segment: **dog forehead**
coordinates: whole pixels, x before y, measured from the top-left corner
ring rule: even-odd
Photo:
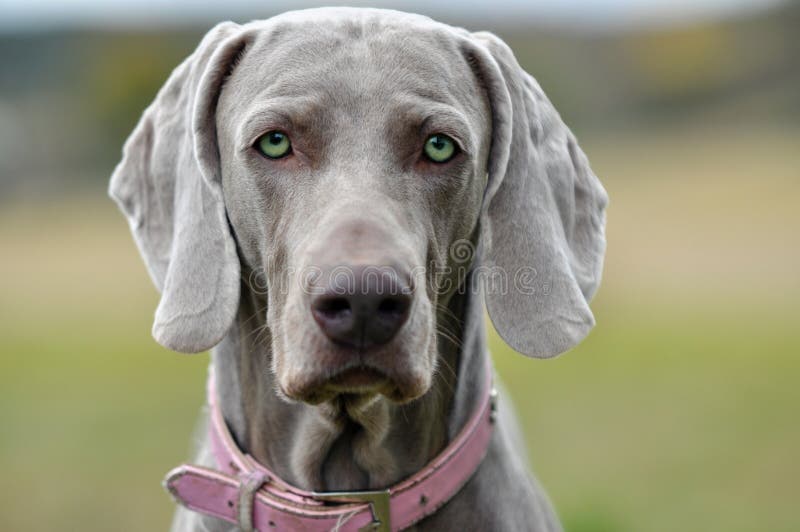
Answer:
[[[379,10],[324,10],[309,10],[335,14],[337,16],[281,16],[246,28],[251,37],[226,84],[236,86],[236,94],[248,101],[274,97],[311,97],[336,105],[349,98],[375,96],[383,103],[409,93],[443,103],[456,103],[473,94],[477,81],[461,48],[462,35],[457,29],[416,16],[390,16]],[[458,89],[473,88],[462,95]]]

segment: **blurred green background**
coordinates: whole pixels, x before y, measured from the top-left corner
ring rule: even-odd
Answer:
[[[800,4],[765,2],[763,7],[699,16],[602,18],[600,23],[518,16],[469,16],[463,11],[431,12],[439,20],[498,33],[509,42],[524,67],[538,79],[577,136],[610,194],[605,280],[593,304],[598,325],[588,339],[571,353],[550,361],[525,360],[492,337],[493,354],[523,423],[534,467],[557,507],[568,532],[653,531],[800,531],[800,378],[800,275],[800,213]],[[159,484],[164,472],[189,457],[192,433],[203,399],[207,355],[183,356],[161,349],[148,335],[157,298],[123,219],[103,194],[123,141],[172,68],[190,52],[214,20],[264,18],[275,10],[254,9],[154,24],[70,20],[41,25],[0,23],[0,448],[0,530],[165,530],[174,506]]]

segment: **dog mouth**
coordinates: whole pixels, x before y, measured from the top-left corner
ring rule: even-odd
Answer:
[[[347,367],[313,378],[292,382],[287,386],[282,385],[281,389],[288,398],[314,405],[331,401],[338,397],[365,398],[381,395],[394,402],[403,403],[410,401],[422,394],[426,386],[418,377],[399,375],[372,365],[360,364],[359,365]]]
[[[334,392],[339,393],[357,394],[378,392],[382,389],[387,387],[390,383],[388,376],[381,371],[372,367],[362,366],[357,366],[343,371],[337,374],[326,383],[325,387]]]

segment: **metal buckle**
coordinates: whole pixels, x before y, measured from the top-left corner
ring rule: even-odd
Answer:
[[[359,529],[359,532],[365,532],[369,531],[380,532],[391,532],[390,501],[390,491],[388,490],[370,491],[313,492],[313,498],[323,501],[345,502],[368,502],[371,510],[373,521],[365,526]]]

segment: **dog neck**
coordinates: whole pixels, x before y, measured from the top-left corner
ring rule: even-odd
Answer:
[[[397,405],[379,395],[369,399],[339,399],[319,405],[291,402],[279,395],[275,376],[271,371],[270,331],[266,324],[266,304],[243,283],[240,307],[236,321],[223,341],[214,349],[212,357],[222,412],[239,447],[287,481],[308,490],[346,490],[383,488],[417,472],[441,450],[469,419],[477,399],[469,390],[479,389],[484,370],[485,335],[481,299],[475,292],[456,292],[437,314],[439,361],[431,388],[421,397],[405,405]],[[470,278],[464,286],[472,287]]]

